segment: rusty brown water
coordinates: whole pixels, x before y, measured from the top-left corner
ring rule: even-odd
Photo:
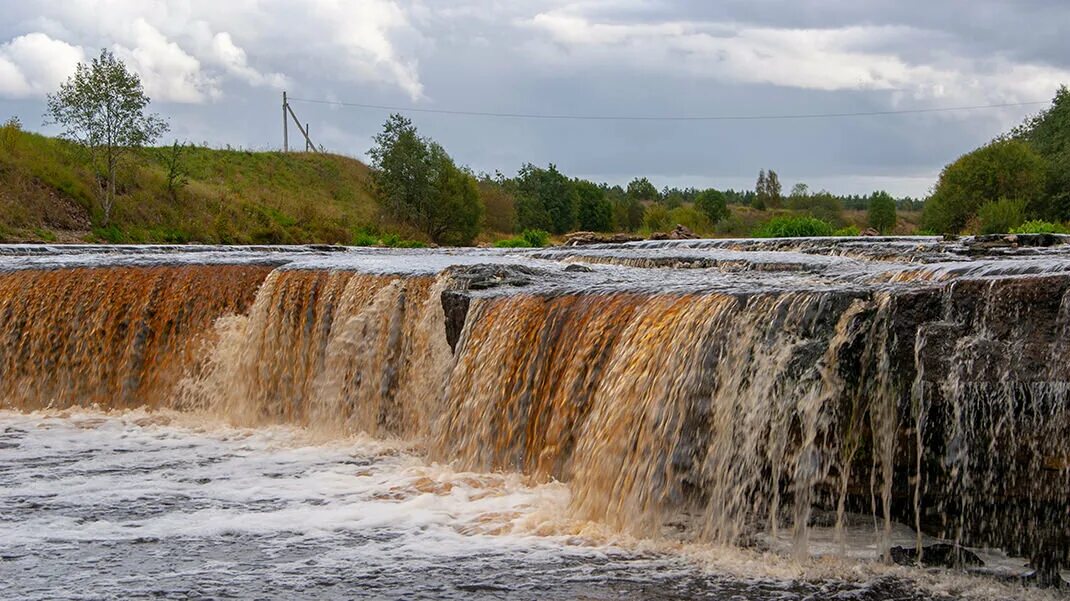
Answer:
[[[195,411],[243,426],[294,424],[333,438],[362,432],[408,440],[431,459],[480,472],[522,472],[534,482],[567,481],[574,515],[643,537],[669,537],[745,546],[769,545],[786,535],[797,558],[808,555],[813,522],[833,523],[841,547],[848,512],[871,515],[881,554],[888,555],[892,517],[912,522],[955,542],[996,541],[1024,555],[1043,529],[1065,511],[1058,490],[1068,484],[1065,413],[1070,304],[1064,279],[957,281],[953,276],[880,278],[891,283],[933,286],[919,289],[861,288],[659,291],[648,285],[588,292],[576,289],[471,294],[455,350],[447,342],[442,292],[458,288],[454,273],[363,273],[348,269],[186,265],[25,270],[0,273],[0,386],[6,407],[80,406],[173,408]],[[1016,498],[1013,520],[998,502]],[[1018,315],[1031,326],[1008,324],[1008,315]],[[1058,291],[1040,304],[1039,290]],[[1036,333],[1037,322],[1053,331]]]

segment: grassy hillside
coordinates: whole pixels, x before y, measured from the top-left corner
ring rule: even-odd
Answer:
[[[220,150],[189,147],[181,161],[189,182],[171,192],[167,184],[169,148],[144,149],[122,171],[118,184],[119,194],[109,227],[101,227],[102,217],[96,198],[96,180],[72,144],[6,126],[0,130],[0,241],[62,241],[252,243],[369,243],[386,231],[410,233],[378,219],[378,207],[367,189],[368,167],[356,160],[338,155]]]

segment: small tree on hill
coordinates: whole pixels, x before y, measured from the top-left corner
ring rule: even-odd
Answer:
[[[431,139],[419,136],[416,128],[409,119],[399,114],[392,114],[384,125],[383,131],[374,138],[376,144],[369,152],[373,168],[372,180],[376,194],[383,209],[393,219],[409,224],[423,232],[436,243],[456,245],[468,244],[478,235],[483,209],[475,179],[470,173],[456,165],[443,148]]]
[[[110,221],[116,193],[116,176],[122,160],[134,149],[152,143],[168,130],[168,124],[157,115],[144,113],[151,99],[145,95],[139,76],[131,71],[109,51],[104,50],[89,64],[79,63],[74,74],[53,94],[48,94],[46,120],[63,128],[61,136],[78,144],[88,151],[90,161],[98,179],[102,180],[100,200],[104,226]]]
[[[871,196],[868,211],[868,219],[870,227],[875,229],[882,233],[886,233],[892,230],[895,226],[897,218],[895,201],[886,191],[878,191]]]

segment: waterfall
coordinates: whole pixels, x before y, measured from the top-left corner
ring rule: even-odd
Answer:
[[[834,523],[841,546],[847,512],[869,512],[886,557],[892,518],[961,543],[999,545],[1022,554],[1054,546],[1065,562],[1070,482],[1070,281],[1053,275],[968,279],[904,266],[903,277],[864,277],[857,286],[690,291],[644,287],[473,290],[452,272],[408,274],[370,273],[344,269],[237,265],[156,265],[13,270],[0,273],[0,406],[23,409],[79,405],[121,409],[139,406],[197,411],[241,425],[293,423],[332,436],[366,433],[410,440],[430,458],[471,470],[521,472],[535,480],[568,482],[576,515],[640,536],[754,545],[786,535],[803,558],[814,518]],[[445,308],[449,294],[464,296],[460,310]]]

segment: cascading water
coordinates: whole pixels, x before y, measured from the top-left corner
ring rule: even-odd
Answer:
[[[0,406],[24,409],[77,406],[172,408],[244,426],[299,425],[330,439],[362,433],[408,441],[430,459],[476,473],[521,472],[533,483],[567,482],[570,514],[635,536],[767,548],[787,538],[797,560],[808,557],[813,525],[828,524],[843,555],[851,515],[870,514],[879,557],[891,558],[893,519],[917,526],[920,559],[923,530],[957,545],[996,546],[1034,559],[1034,568],[1050,581],[1066,563],[1070,499],[1070,373],[1070,262],[1054,251],[1040,276],[963,275],[1011,269],[1015,258],[949,260],[955,251],[917,248],[908,265],[878,261],[895,249],[831,249],[816,243],[768,250],[738,243],[728,248],[687,244],[538,252],[529,257],[484,251],[465,255],[363,254],[318,258],[311,252],[256,262],[224,256],[176,266],[163,253],[139,264],[51,267],[32,262],[0,274]],[[566,266],[578,260],[603,265],[576,270]]]

